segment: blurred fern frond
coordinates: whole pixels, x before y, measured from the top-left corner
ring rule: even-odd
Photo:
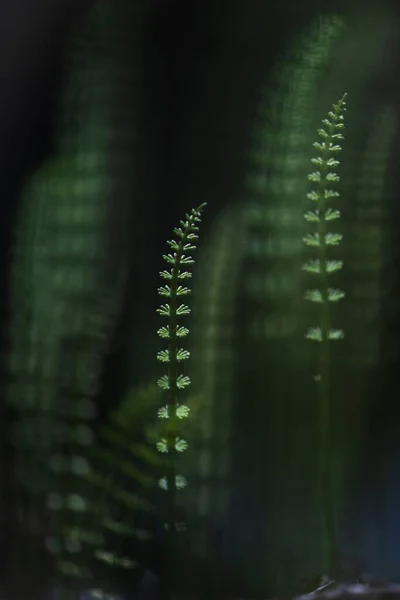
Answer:
[[[139,576],[146,551],[145,545],[154,536],[155,502],[154,491],[157,487],[157,473],[162,467],[164,459],[146,437],[146,423],[149,412],[160,392],[155,385],[142,387],[130,391],[100,429],[92,446],[88,448],[87,459],[90,469],[80,474],[74,485],[75,495],[85,499],[85,517],[71,522],[67,520],[59,527],[64,549],[74,541],[79,553],[75,551],[75,559],[71,560],[71,553],[62,552],[58,561],[58,566],[64,574],[80,574],[92,588],[95,580],[97,589],[100,584],[104,598],[115,592],[115,581],[122,582],[131,576],[134,581]]]

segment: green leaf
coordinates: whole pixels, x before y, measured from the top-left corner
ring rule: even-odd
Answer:
[[[175,481],[176,488],[177,490],[181,490],[183,489],[187,486],[187,482],[186,478],[182,475],[177,475]]]
[[[171,271],[164,270],[159,273],[162,278],[170,280],[173,278],[173,275]]]
[[[331,158],[330,158],[326,161],[326,165],[330,167],[335,167],[339,165],[340,163],[337,159]]]
[[[166,285],[166,286],[159,287],[158,290],[159,295],[166,297],[171,297],[171,290],[170,286]]]
[[[312,289],[314,290],[307,290],[304,297],[308,300],[317,303],[322,303],[324,300],[321,292],[317,289]]]
[[[186,251],[192,251],[196,250],[196,246],[193,245],[189,243],[187,243],[183,246],[183,250]]]
[[[339,245],[340,241],[344,238],[342,234],[334,233],[327,233],[325,237],[325,241],[326,245],[335,246]]]
[[[320,263],[319,259],[311,259],[302,265],[302,270],[306,271],[306,272],[318,274],[322,272],[321,271]]]
[[[187,305],[183,304],[182,304],[176,308],[176,314],[180,316],[182,315],[186,315],[190,314],[191,310],[190,309]]]
[[[304,214],[304,219],[308,222],[316,222],[316,223],[320,222],[320,218],[318,212],[319,211],[309,211]]]
[[[168,406],[162,406],[158,411],[158,417],[161,418],[168,419],[169,417]]]
[[[324,191],[323,195],[325,200],[327,200],[339,197],[341,195],[336,191],[325,188]]]
[[[324,129],[320,128],[321,129],[317,129],[317,132],[319,136],[326,139],[330,137],[330,136]]]
[[[323,167],[326,161],[324,161],[322,157],[318,157],[316,158],[311,158],[311,162],[316,165],[319,166]]]
[[[334,210],[330,208],[328,208],[325,213],[324,215],[324,219],[325,221],[329,221],[334,220],[340,218],[340,211],[338,210]]]
[[[316,172],[311,173],[307,176],[310,181],[319,183],[321,180],[321,173],[320,171],[316,171]]]
[[[173,254],[166,254],[168,255],[163,255],[163,258],[166,262],[175,266],[177,261],[177,256],[176,254],[172,255]]]
[[[176,414],[177,418],[181,419],[189,417],[190,409],[187,405],[178,405],[176,409]]]
[[[185,451],[188,447],[187,441],[181,438],[177,437],[175,439],[175,450],[179,453],[181,453]],[[163,438],[156,443],[157,450],[161,453],[168,453],[168,443],[166,438]]]
[[[167,479],[164,475],[159,481],[159,487],[164,490],[167,491],[168,487]]]
[[[162,362],[166,362],[164,363],[170,362],[169,354],[169,350],[162,350],[157,353],[157,359]]]
[[[164,305],[163,305],[159,308],[158,308],[156,312],[162,316],[165,316],[169,317],[170,315],[170,306],[166,304]]]
[[[342,290],[335,288],[328,288],[328,300],[332,302],[336,302],[344,298],[346,293]]]
[[[184,389],[188,387],[191,383],[189,376],[179,375],[178,376],[176,381],[178,389]]]
[[[320,259],[309,259],[306,263],[302,265],[302,269],[310,273],[314,273],[318,274],[322,272],[321,268]],[[327,273],[333,273],[340,270],[343,266],[343,262],[336,260],[329,260],[325,262],[325,268]]]
[[[186,279],[188,279],[192,277],[192,274],[189,272],[180,272],[179,270],[177,277],[177,278],[181,280]]]
[[[305,336],[305,337],[313,341],[321,342],[323,341],[323,337],[321,329],[319,327],[315,327],[315,328],[309,328]]]
[[[177,296],[181,296],[190,294],[191,292],[192,291],[188,288],[184,286],[178,286],[176,292]]]
[[[313,142],[313,147],[317,149],[321,152],[337,152],[341,151],[341,147],[338,145],[333,145],[332,143],[326,144],[325,142],[319,143],[320,142],[315,142],[314,144]],[[340,135],[342,134],[337,134]],[[333,137],[335,136],[330,136]]]
[[[174,250],[179,251],[180,249],[180,245],[174,240],[167,240],[167,244]]]
[[[334,329],[328,331],[328,339],[333,340],[343,339],[344,338],[344,334],[343,330],[339,329]]]
[[[325,150],[325,143],[315,142],[313,143],[313,147],[322,152],[326,151]]]
[[[182,439],[183,438],[176,437],[175,442],[175,449],[178,453],[182,453],[183,452],[188,448],[188,444],[186,440]]]
[[[183,349],[179,349],[176,354],[176,357],[178,361],[187,360],[190,356],[190,352],[188,351]]]
[[[183,238],[185,236],[184,231],[183,232],[182,228],[174,228],[173,232],[178,236],[176,237]]]
[[[322,342],[324,338],[321,330],[318,326],[317,328],[310,328],[307,332],[305,337],[313,341]],[[337,329],[328,330],[327,339],[334,340],[341,339],[345,336],[343,330]]]
[[[157,384],[161,389],[166,390],[170,389],[170,384],[169,379],[167,375],[163,375],[157,382]]]
[[[164,438],[163,438],[157,442],[156,445],[157,450],[162,453],[168,453],[168,443],[166,439]]]
[[[186,264],[191,265],[189,264],[194,264],[195,261],[194,260],[192,257],[184,255],[182,255],[179,262],[181,264]]]
[[[177,490],[181,490],[185,488],[187,485],[187,481],[185,477],[181,475],[176,475],[175,480],[175,485]],[[162,477],[159,481],[159,485],[162,489],[167,490],[168,488],[168,482],[166,477]]]
[[[110,564],[115,564],[115,556],[113,553],[100,549],[96,549],[94,553],[95,558],[96,558],[101,561]]]
[[[314,190],[312,190],[306,194],[306,196],[309,200],[317,202],[320,201],[321,197],[321,194],[318,192]]]
[[[190,378],[187,376],[182,375],[178,375],[176,382],[178,389],[184,389],[190,385],[191,383]],[[163,377],[158,380],[157,384],[161,389],[166,390],[170,389],[170,381],[168,376],[164,375]]]
[[[326,271],[329,273],[333,273],[338,271],[342,269],[343,265],[343,261],[335,260],[330,260],[326,261]]]
[[[158,329],[157,334],[162,338],[166,339],[170,337],[169,330],[169,328],[165,327],[160,327],[162,328]]]
[[[330,172],[329,172],[325,175],[325,179],[328,181],[333,182],[338,182],[340,181],[340,177],[336,173]]]
[[[185,327],[181,326],[177,326],[176,333],[177,337],[181,338],[187,336],[189,332],[189,330]]]
[[[338,152],[342,150],[341,146],[337,145],[334,145],[330,143],[328,148],[326,149],[330,152]]]
[[[308,234],[302,238],[304,243],[308,246],[311,246],[316,247],[320,246],[320,237],[318,233],[314,233],[312,234]]]

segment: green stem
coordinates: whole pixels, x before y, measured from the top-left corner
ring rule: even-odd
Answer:
[[[164,562],[164,583],[163,596],[164,600],[169,600],[172,596],[174,587],[175,575],[175,565],[174,560],[176,553],[176,456],[175,448],[176,412],[178,402],[178,394],[177,379],[178,375],[177,346],[177,291],[180,260],[182,252],[178,251],[176,265],[173,270],[173,277],[171,281],[170,315],[169,326],[169,343],[168,347],[169,351],[168,376],[169,382],[168,399],[167,403],[169,416],[167,437],[168,459],[167,484],[167,499],[166,540]]]
[[[180,391],[190,383],[190,379],[179,374],[179,362],[189,357],[189,353],[178,348],[178,338],[184,336],[189,332],[180,326],[178,331],[178,317],[189,314],[190,310],[185,304],[179,305],[179,297],[184,296],[190,293],[190,289],[179,283],[191,276],[188,272],[179,270],[184,266],[195,262],[189,255],[195,248],[198,228],[197,224],[200,220],[200,216],[205,204],[205,202],[185,216],[187,221],[181,221],[181,227],[174,230],[179,241],[173,240],[168,242],[174,253],[163,256],[167,263],[172,265],[171,271],[164,271],[160,273],[163,278],[169,280],[169,285],[159,288],[160,295],[169,298],[168,306],[161,306],[158,312],[169,318],[168,330],[162,327],[158,334],[164,338],[168,338],[168,351],[159,353],[159,359],[168,363],[168,371],[167,376],[162,378],[160,387],[167,391],[167,413],[166,450],[168,456],[166,481],[167,497],[166,505],[164,569],[161,594],[164,600],[170,600],[173,594],[176,574],[177,534],[176,526],[177,464],[177,454],[176,441],[179,429],[177,412],[179,407],[178,398]]]
[[[319,471],[321,503],[327,550],[327,571],[329,575],[333,574],[338,553],[338,546],[336,530],[334,496],[333,492],[332,453],[332,429],[331,416],[332,412],[331,399],[331,342],[328,335],[331,328],[330,305],[328,297],[329,277],[327,269],[327,246],[325,242],[327,231],[325,218],[320,218],[318,226],[320,245],[321,290],[322,296],[320,319],[320,326],[322,333],[322,338],[319,365],[319,373],[320,377],[318,383],[319,387],[320,417],[320,467]],[[325,213],[324,187],[321,183],[319,208],[321,217]],[[322,175],[329,169],[325,166],[321,170]],[[325,177],[321,177],[321,181],[325,182]]]

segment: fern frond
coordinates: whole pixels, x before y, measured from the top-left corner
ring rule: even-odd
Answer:
[[[320,128],[316,131],[323,142],[316,142],[312,145],[320,152],[320,156],[311,158],[312,164],[317,165],[320,169],[309,174],[308,179],[316,186],[307,194],[307,198],[319,207],[315,210],[305,212],[304,217],[307,222],[316,225],[317,230],[304,236],[303,241],[306,246],[317,249],[318,257],[314,259],[310,259],[302,265],[303,271],[320,276],[321,283],[318,289],[305,291],[305,299],[321,304],[320,327],[312,328],[307,332],[306,337],[314,341],[340,339],[341,335],[337,336],[329,334],[330,328],[329,324],[330,319],[326,302],[338,302],[346,296],[343,291],[327,286],[327,276],[342,269],[344,261],[334,260],[329,260],[327,256],[327,249],[339,245],[343,238],[343,234],[326,231],[326,223],[340,218],[340,211],[325,206],[326,202],[339,197],[339,192],[331,189],[329,185],[340,181],[338,174],[329,170],[340,165],[339,160],[330,154],[341,152],[341,147],[334,142],[344,139],[342,132],[344,127],[345,93],[337,104],[333,105],[333,110],[329,111],[328,118],[323,120],[324,128]]]
[[[331,357],[330,342],[344,338],[343,329],[332,329],[331,324],[331,303],[336,303],[345,297],[345,291],[329,285],[332,276],[343,268],[343,261],[329,259],[328,253],[332,247],[338,246],[343,238],[342,234],[327,231],[327,224],[340,218],[340,212],[325,205],[339,196],[339,192],[330,188],[333,184],[337,184],[340,180],[339,174],[330,170],[339,166],[339,160],[331,155],[341,152],[341,146],[335,142],[345,139],[342,135],[346,93],[339,101],[328,114],[328,118],[323,120],[324,127],[317,130],[318,135],[323,141],[314,142],[313,147],[319,151],[320,155],[310,160],[319,169],[309,174],[308,179],[313,183],[313,189],[307,193],[307,198],[318,205],[316,209],[305,213],[304,220],[314,226],[317,230],[304,236],[303,241],[306,246],[316,253],[316,258],[312,258],[302,265],[302,269],[312,275],[313,279],[318,281],[318,288],[305,291],[305,299],[317,304],[319,314],[318,325],[308,329],[305,335],[306,339],[319,343],[318,352],[319,367],[314,379],[318,386],[319,402],[319,432],[320,437],[319,454],[319,487],[323,509],[324,524],[329,546],[329,559],[331,566],[338,551],[335,527],[335,509],[332,503],[332,448],[331,419],[332,411],[330,381],[331,377]]]
[[[189,416],[189,408],[185,405],[181,405],[178,400],[179,394],[190,386],[191,382],[189,376],[179,372],[179,365],[190,358],[190,352],[178,346],[178,340],[187,336],[190,330],[178,323],[178,319],[189,315],[191,311],[187,304],[179,304],[179,299],[190,294],[191,290],[180,282],[191,278],[192,274],[181,267],[194,265],[194,260],[191,255],[196,249],[196,244],[202,212],[205,206],[205,202],[186,215],[186,219],[180,221],[180,226],[174,229],[175,239],[167,242],[173,253],[163,255],[164,260],[173,268],[167,271],[161,271],[161,277],[168,280],[168,284],[158,288],[159,295],[167,299],[168,303],[160,306],[157,310],[158,314],[168,318],[168,326],[161,327],[158,331],[158,336],[167,341],[168,347],[157,352],[157,359],[168,365],[168,372],[160,377],[157,382],[158,387],[167,393],[167,405],[162,407],[158,411],[158,418],[165,420],[164,435],[156,442],[156,447],[159,452],[168,456],[168,474],[159,480],[159,486],[169,492],[169,507],[165,525],[171,536],[176,529],[175,502],[175,491],[182,489],[187,485],[186,478],[176,472],[175,458],[177,454],[184,452],[188,446],[188,442],[178,435],[178,421]]]

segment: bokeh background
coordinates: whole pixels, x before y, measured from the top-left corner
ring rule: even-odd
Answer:
[[[4,582],[16,599],[48,585],[47,576],[62,553],[63,577],[76,579],[74,566],[86,564],[80,547],[65,542],[72,527],[98,529],[101,516],[77,508],[72,499],[93,498],[90,478],[81,463],[67,475],[52,460],[81,458],[104,478],[112,475],[112,489],[134,489],[158,506],[150,518],[137,515],[141,508],[114,498],[103,506],[123,523],[137,522],[154,535],[143,552],[139,541],[121,542],[104,534],[109,547],[124,546],[123,554],[159,573],[163,501],[155,491],[142,493],[142,480],[117,469],[131,442],[146,444],[161,401],[154,385],[163,370],[155,355],[160,348],[157,286],[167,239],[189,208],[207,201],[194,273],[190,336],[193,415],[188,434],[189,448],[183,460],[189,483],[179,504],[188,529],[183,538],[181,587],[187,589],[207,580],[216,595],[264,597],[301,590],[302,581],[323,575],[326,564],[317,491],[318,409],[314,378],[316,357],[303,335],[313,317],[303,299],[305,280],[302,271],[307,182],[316,130],[333,103],[348,91],[345,140],[339,169],[343,272],[339,281],[347,296],[333,316],[346,335],[333,351],[332,375],[335,502],[343,570],[399,577],[400,419],[398,396],[399,277],[398,75],[400,64],[399,10],[396,2],[346,0],[330,3],[256,0],[148,0],[101,2],[4,0],[0,7],[0,122],[2,401],[1,515],[0,542]],[[92,575],[133,594],[139,576],[116,575],[111,565],[108,576]],[[91,438],[84,452],[77,437],[65,437],[65,428],[83,425]],[[150,467],[143,454],[126,459],[152,478],[157,460]],[[106,431],[116,413],[121,415],[118,446]],[[106,458],[102,438],[109,444]]]

